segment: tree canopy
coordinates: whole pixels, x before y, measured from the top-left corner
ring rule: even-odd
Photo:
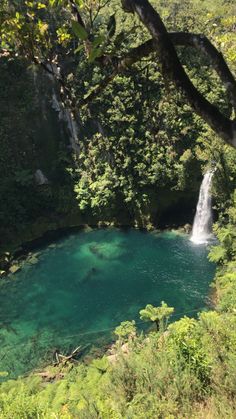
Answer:
[[[122,0],[121,5],[125,12],[135,13],[151,35],[151,39],[129,50],[124,54],[120,54],[120,43],[123,36],[126,40],[130,36],[125,29],[125,20],[123,24],[124,31],[120,32],[111,47],[111,41],[116,33],[116,18],[113,12],[108,19],[101,18],[101,12],[105,7],[109,12],[112,2],[83,0],[79,1],[59,0],[41,1],[21,1],[17,2],[5,0],[1,6],[1,24],[0,35],[3,54],[15,54],[27,57],[31,62],[41,66],[52,75],[59,85],[62,101],[76,114],[84,106],[91,102],[119,74],[135,63],[154,52],[165,83],[173,84],[193,110],[227,143],[236,148],[235,134],[236,130],[235,112],[236,100],[236,83],[233,73],[220,52],[203,33],[192,33],[188,31],[174,32],[169,31],[160,16],[147,0]],[[176,49],[177,46],[191,47],[208,58],[208,63],[218,74],[220,83],[224,86],[228,97],[228,109],[226,113],[213,103],[211,103],[189,77]],[[105,77],[89,92],[84,91],[81,98],[76,97],[73,87],[73,64],[79,64],[76,55],[80,55],[83,50],[89,62],[94,62],[101,67]]]

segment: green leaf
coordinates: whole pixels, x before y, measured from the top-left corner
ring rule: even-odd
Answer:
[[[46,8],[46,5],[42,3],[37,3],[37,9],[42,9]]]
[[[111,38],[114,36],[116,29],[116,23],[115,14],[114,14],[110,16],[107,26],[108,37]]]
[[[80,8],[82,8],[84,4],[84,1],[82,0],[75,0],[76,5]]]
[[[103,35],[98,35],[100,36],[96,37],[92,43],[93,47],[95,48],[100,45],[105,41],[105,36]]]
[[[84,47],[84,45],[82,44],[80,45],[75,49],[74,54],[75,54],[81,51]]]
[[[123,31],[119,33],[116,37],[114,41],[114,45],[118,47],[119,46],[123,43],[121,42],[124,42],[125,38],[125,34]]]
[[[80,39],[84,41],[85,40],[88,38],[88,34],[84,27],[77,22],[76,21],[72,21],[72,29],[76,36]]]
[[[94,48],[90,51],[88,59],[89,63],[91,63],[98,57],[102,54],[102,49],[100,48]]]

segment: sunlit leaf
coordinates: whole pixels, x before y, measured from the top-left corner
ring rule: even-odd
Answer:
[[[88,38],[88,34],[84,27],[77,22],[76,21],[72,21],[72,27],[73,31],[78,38],[84,41],[85,40]]]
[[[75,49],[74,54],[75,54],[81,51],[82,49],[83,51],[84,45],[82,44],[80,45]]]
[[[93,48],[90,52],[89,54],[88,61],[91,63],[102,54],[102,49],[100,48]]]
[[[105,36],[103,35],[98,35],[100,36],[96,37],[92,43],[93,47],[95,48],[100,45],[105,41]]]

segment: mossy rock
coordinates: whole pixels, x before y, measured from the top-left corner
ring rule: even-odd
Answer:
[[[21,269],[21,267],[19,265],[15,264],[13,265],[9,268],[9,272],[13,274],[14,274],[20,271]]]
[[[38,259],[36,256],[33,256],[28,259],[28,263],[33,264],[31,265],[37,264],[39,260]]]

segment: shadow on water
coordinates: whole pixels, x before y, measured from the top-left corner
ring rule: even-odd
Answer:
[[[146,234],[133,229],[125,231],[110,228],[109,230],[96,230],[70,235],[59,241],[53,246],[49,246],[40,253],[38,263],[33,265],[26,264],[20,272],[6,279],[0,288],[0,371],[6,371],[13,377],[45,364],[50,363],[56,348],[67,354],[71,348],[81,345],[95,351],[111,342],[114,337],[111,332],[121,321],[134,319],[139,322],[138,312],[148,303],[159,305],[162,300],[175,307],[175,321],[178,317],[178,313],[196,315],[197,311],[207,304],[208,287],[214,275],[215,267],[207,261],[207,248],[192,246],[187,238],[172,233]]]

